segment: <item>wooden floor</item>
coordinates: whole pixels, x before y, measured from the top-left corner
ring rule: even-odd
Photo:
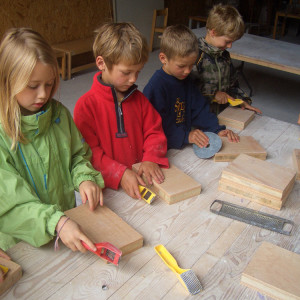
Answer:
[[[38,249],[22,242],[7,251],[14,261],[21,265],[24,273],[20,281],[0,299],[89,299],[165,299],[271,299],[240,284],[241,274],[263,240],[300,254],[300,182],[296,183],[284,207],[279,211],[218,191],[218,183],[222,170],[229,163],[225,162],[214,162],[213,159],[201,160],[193,152],[192,147],[188,146],[183,151],[172,150],[167,153],[171,162],[203,185],[199,196],[171,205],[157,198],[151,206],[142,201],[133,200],[123,193],[110,190],[105,191],[105,204],[120,216],[135,229],[144,236],[144,247],[123,257],[118,267],[105,263],[92,253],[74,253],[62,245],[58,252],[53,251],[53,242]],[[257,116],[240,134],[253,136],[268,152],[267,161],[292,168],[292,153],[295,148],[300,148],[300,126],[287,123],[263,116]],[[283,235],[213,214],[208,210],[214,199],[219,199],[286,218],[295,221],[295,226],[291,236]],[[181,268],[192,268],[204,287],[203,293],[191,297],[155,252],[153,247],[158,244],[163,244],[174,257]],[[101,289],[103,285],[108,286],[106,290]]]

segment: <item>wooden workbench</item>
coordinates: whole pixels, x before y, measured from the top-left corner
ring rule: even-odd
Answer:
[[[105,204],[122,218],[144,237],[144,247],[122,258],[118,267],[106,263],[91,253],[83,254],[69,250],[60,243],[61,247],[57,253],[53,251],[53,242],[38,249],[22,242],[10,249],[8,253],[14,261],[22,266],[23,276],[1,299],[5,300],[20,299],[90,299],[152,299],[247,299],[268,299],[257,292],[240,284],[241,274],[262,242],[266,241],[299,254],[300,250],[300,182],[297,181],[284,207],[279,211],[218,191],[218,183],[222,170],[229,164],[225,162],[214,162],[213,158],[206,160],[199,159],[193,152],[192,145],[182,150],[169,150],[168,155],[171,162],[200,183],[203,188],[199,196],[170,205],[157,198],[150,206],[143,201],[133,200],[122,191],[105,190],[104,194]],[[256,115],[253,121],[239,134],[254,137],[268,152],[267,161],[292,168],[292,153],[295,148],[299,148],[300,125],[287,123],[267,117]],[[216,198],[295,221],[291,237],[212,214],[209,210],[211,204]],[[193,269],[204,287],[204,291],[195,296],[190,296],[177,279],[157,255],[152,247],[162,243],[176,259],[180,267]],[[107,286],[106,290],[101,289],[103,285]]]
[[[300,75],[300,45],[277,40],[245,33],[241,39],[234,42],[232,48],[227,50],[230,52],[231,58],[237,60],[267,67],[295,74]],[[206,32],[206,27],[195,29],[192,30],[197,37],[205,36]]]

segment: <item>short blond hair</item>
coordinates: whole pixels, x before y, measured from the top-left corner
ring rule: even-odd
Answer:
[[[2,127],[4,131],[12,140],[12,148],[15,148],[18,142],[26,143],[26,140],[21,130],[21,113],[19,105],[16,98],[17,94],[24,90],[28,83],[33,70],[39,61],[46,64],[52,66],[55,76],[55,81],[50,96],[50,100],[58,88],[59,80],[59,75],[57,61],[55,54],[51,47],[40,34],[29,28],[12,28],[5,33],[0,46],[0,118]]]
[[[230,5],[226,5],[218,4],[213,7],[210,11],[207,19],[206,28],[210,30],[215,30],[217,36],[226,36],[234,40],[238,40],[243,36],[244,32],[244,23],[242,18],[240,14],[236,8]]]
[[[108,69],[111,69],[113,65],[122,62],[131,65],[143,64],[147,62],[149,54],[148,46],[146,40],[138,30],[132,23],[127,23],[107,23],[103,24],[100,28],[95,31],[96,35],[93,46],[93,50],[95,59],[99,56],[102,56]]]
[[[172,25],[167,27],[164,31],[161,38],[160,51],[166,55],[169,60],[176,57],[185,57],[190,55],[193,53],[198,53],[198,43],[197,38],[193,32],[189,28],[181,24],[176,25]]]

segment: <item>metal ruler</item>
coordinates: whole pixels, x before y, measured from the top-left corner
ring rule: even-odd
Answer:
[[[210,211],[216,214],[220,215],[249,224],[270,230],[286,235],[290,235],[294,225],[292,221],[279,217],[258,211],[240,206],[223,201],[219,200],[215,200],[210,207]]]

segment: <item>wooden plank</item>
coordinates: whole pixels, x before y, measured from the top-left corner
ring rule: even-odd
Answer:
[[[286,200],[292,189],[295,182],[296,172],[290,169],[265,161],[244,154],[240,154],[237,158],[230,163],[222,172],[221,178],[219,182],[219,190],[221,190],[259,203],[276,209],[280,209]]]
[[[110,209],[105,206],[102,207],[98,206],[94,211],[90,211],[87,203],[74,208],[66,211],[65,214],[80,225],[85,234],[95,243],[104,242],[109,242],[111,243],[122,251],[124,256],[125,255],[132,252],[142,247],[143,245],[143,236],[137,232]]]
[[[10,260],[5,259],[1,257],[0,258],[0,264],[8,268],[9,270],[5,276],[3,282],[0,282],[0,295],[4,293],[6,291],[18,281],[22,276],[22,270],[21,266],[14,262]]]
[[[240,136],[240,142],[238,143],[234,143],[229,141],[227,137],[221,137],[222,141],[222,146],[221,150],[217,153],[215,154],[214,159],[215,162],[220,162],[231,161],[235,159],[239,154],[243,153],[257,158],[263,160],[265,160],[267,156],[267,153],[265,149],[251,136]]]
[[[241,130],[245,129],[248,124],[253,120],[255,113],[252,111],[248,110],[244,110],[238,107],[233,107],[229,106],[218,115],[219,124],[222,125],[228,126],[236,129]]]
[[[294,167],[297,173],[297,175],[296,180],[300,180],[300,149],[294,149],[293,154],[293,161]]]
[[[166,169],[162,168],[163,173],[165,177],[164,183],[159,184],[153,179],[153,185],[149,188],[157,194],[160,198],[164,200],[169,204],[173,204],[180,201],[199,195],[201,192],[201,184],[196,181],[192,178],[176,167],[170,163],[170,168]],[[137,163],[132,166],[132,169],[136,172],[138,172],[141,163]],[[145,177],[142,178],[146,181]]]
[[[242,274],[241,279],[242,284],[254,289],[276,299],[284,299],[288,300],[295,299],[300,299],[300,286],[299,282],[300,274],[300,255],[287,250],[267,242],[263,242],[256,252],[248,265]]]

